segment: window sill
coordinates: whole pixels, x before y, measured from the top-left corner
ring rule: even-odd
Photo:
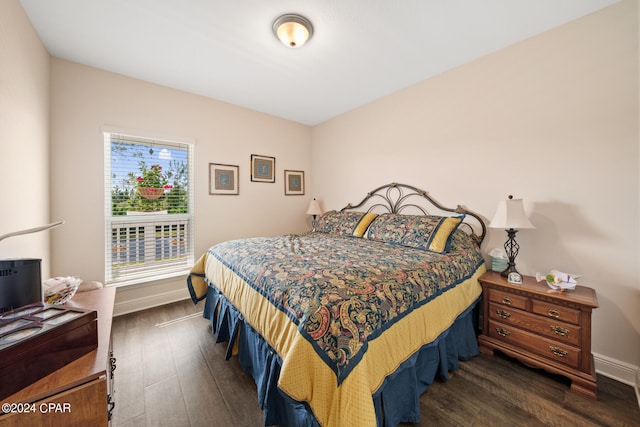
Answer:
[[[136,285],[149,284],[153,284],[156,282],[168,281],[176,278],[183,277],[185,281],[190,272],[189,268],[184,270],[176,271],[152,276],[136,278],[132,278],[125,280],[117,281],[112,281],[105,284],[105,287],[124,287]]]

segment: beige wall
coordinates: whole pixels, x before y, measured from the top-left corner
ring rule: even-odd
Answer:
[[[48,143],[49,121],[49,56],[17,0],[0,1],[0,184],[0,235],[11,232],[39,226],[53,221],[49,214],[49,148]],[[52,231],[14,237],[0,241],[0,259],[23,257],[42,258],[42,276],[48,277],[50,267],[49,246],[50,236],[59,230]]]
[[[638,24],[637,1],[626,1],[423,82],[331,120],[313,128],[313,193],[327,210],[360,200],[368,190],[390,182],[413,184],[424,189],[446,206],[464,205],[491,219],[498,201],[510,194],[524,199],[526,208],[537,229],[518,232],[521,249],[517,264],[522,273],[531,274],[556,269],[582,275],[581,283],[597,290],[600,306],[593,315],[593,351],[603,356],[598,361],[612,371],[628,373],[640,366],[639,181],[638,84]],[[483,250],[502,246],[507,237],[504,230],[491,230]]]
[[[283,169],[305,170],[310,180],[310,127],[224,103],[59,59],[53,58],[51,64],[51,180],[52,214],[67,221],[62,231],[53,242],[53,272],[58,275],[74,275],[87,279],[104,280],[104,218],[103,183],[104,147],[102,133],[103,126],[114,127],[145,136],[195,142],[195,248],[196,258],[214,243],[240,237],[304,231],[308,228],[305,212],[310,196],[284,196]],[[116,313],[140,307],[136,299],[144,305],[157,304],[187,296],[185,277],[166,282],[118,289],[116,300]],[[239,196],[212,196],[208,194],[208,166],[210,162],[240,165]],[[250,182],[250,154],[273,155],[276,159],[276,180],[275,184]]]

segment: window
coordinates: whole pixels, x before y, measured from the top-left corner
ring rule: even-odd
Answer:
[[[156,140],[141,137],[104,132],[105,156],[105,283],[112,285],[125,285],[166,278],[184,274],[193,264],[193,144]]]

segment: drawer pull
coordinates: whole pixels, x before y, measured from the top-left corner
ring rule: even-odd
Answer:
[[[570,332],[568,329],[560,327],[555,325],[551,325],[550,328],[554,333],[560,336],[568,336]]]
[[[511,305],[512,303],[511,299],[509,297],[505,296],[504,298],[503,296],[502,302],[507,305]]]
[[[561,357],[565,357],[568,353],[568,352],[563,350],[558,347],[553,346],[549,346],[550,351],[556,355],[557,356]]]
[[[496,314],[503,319],[506,319],[510,317],[511,315],[511,314],[502,310],[496,310]]]
[[[500,335],[504,337],[510,335],[510,332],[502,328],[496,328],[496,332]]]
[[[560,316],[560,312],[554,309],[549,309],[548,311],[548,315],[551,317],[555,318],[559,318]]]

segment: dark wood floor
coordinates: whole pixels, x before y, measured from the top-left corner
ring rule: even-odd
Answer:
[[[189,300],[115,318],[113,325],[113,345],[116,358],[114,426],[262,426],[262,412],[257,405],[256,387],[251,377],[242,371],[235,358],[224,361],[225,344],[215,344],[207,321],[199,315],[203,305],[194,306]],[[563,378],[525,367],[516,361],[500,355],[492,357],[480,355],[462,364],[447,382],[435,381],[421,398],[421,426],[640,426],[640,410],[633,388],[602,376],[598,376],[599,400],[593,401],[569,392],[569,383]]]

